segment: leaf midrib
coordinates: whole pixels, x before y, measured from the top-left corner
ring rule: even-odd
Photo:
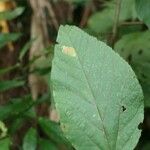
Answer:
[[[76,56],[81,67],[84,75],[87,82],[88,87],[91,94],[92,95],[95,106],[98,112],[99,118],[101,119],[103,131],[104,131],[105,137],[106,138],[109,149],[110,150],[111,150],[110,144],[109,143],[108,136],[106,132],[105,125],[104,127],[102,116],[100,111],[98,107],[97,106],[96,99],[91,87],[89,81],[88,83],[88,78],[82,64],[77,52],[78,51],[74,51],[76,52]],[[68,33],[68,38],[71,44],[73,45],[72,41],[71,40],[70,36]],[[64,33],[66,34],[65,31]]]

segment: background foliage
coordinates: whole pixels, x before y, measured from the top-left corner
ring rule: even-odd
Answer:
[[[55,43],[59,25],[62,24],[69,24],[78,26],[90,34],[105,42],[115,50],[122,57],[129,63],[136,74],[144,92],[145,114],[144,123],[140,124],[139,128],[142,129],[142,134],[138,144],[135,149],[140,150],[146,150],[150,149],[150,75],[150,33],[149,29],[150,25],[150,0],[64,0],[21,0],[23,1],[17,0],[12,1],[6,0],[0,0],[0,24],[1,28],[0,39],[0,120],[0,149],[4,150],[13,149],[33,150],[37,149],[44,150],[52,149],[69,150],[73,148],[69,142],[64,137],[59,124],[59,117],[55,110],[55,108],[51,94],[50,74],[51,72],[51,63],[53,56],[53,48]]]

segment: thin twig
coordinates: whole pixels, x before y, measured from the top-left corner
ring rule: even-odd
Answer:
[[[115,11],[114,24],[112,32],[111,45],[113,47],[118,31],[118,27],[119,19],[121,4],[121,0],[116,0],[116,7]]]
[[[86,25],[89,15],[91,11],[92,2],[87,2],[87,3],[84,10],[81,20],[80,25],[80,27],[84,27]]]
[[[47,9],[50,15],[51,19],[52,22],[56,30],[58,30],[59,26],[59,24],[56,18],[56,17],[55,13],[51,4],[51,2],[47,1],[45,1],[45,6]]]
[[[68,3],[69,7],[68,16],[68,20],[69,22],[73,22],[73,16],[74,6],[69,0]]]
[[[126,26],[131,25],[143,25],[145,23],[138,21],[133,21],[131,22],[124,22],[120,23],[120,26],[125,26],[128,25]]]

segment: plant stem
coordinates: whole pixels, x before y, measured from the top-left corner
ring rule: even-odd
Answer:
[[[112,32],[111,45],[113,48],[114,44],[118,31],[118,27],[119,19],[121,4],[121,0],[116,0],[116,7],[115,11],[114,24]]]
[[[88,20],[89,15],[91,11],[92,2],[87,2],[85,7],[84,10],[83,15],[81,19],[80,26],[81,28],[85,26]]]
[[[137,21],[133,21],[131,22],[124,22],[120,23],[120,26],[123,26],[128,25],[126,26],[131,25],[143,25],[143,22]]]

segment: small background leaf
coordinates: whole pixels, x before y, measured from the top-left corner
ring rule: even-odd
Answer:
[[[41,128],[46,135],[51,139],[57,142],[58,143],[66,143],[66,141],[67,141],[63,135],[63,134],[60,127],[58,123],[53,122],[48,119],[44,118],[39,118],[39,122],[38,122]]]
[[[25,44],[21,50],[20,51],[19,56],[19,60],[22,60],[24,56],[27,52],[31,46],[34,41],[34,40],[35,39],[31,40]]]
[[[37,133],[35,129],[34,128],[30,128],[26,134],[23,141],[23,150],[36,150],[37,144]]]
[[[1,48],[7,44],[7,43],[12,41],[13,42],[17,40],[21,37],[21,34],[19,33],[1,33],[0,36],[0,48]]]
[[[11,20],[17,17],[23,13],[24,9],[23,7],[18,7],[13,10],[11,10],[0,12],[0,20]]]
[[[49,140],[44,139],[40,138],[39,141],[38,145],[40,146],[38,146],[39,150],[58,150],[58,148]]]
[[[3,150],[10,150],[9,145],[10,147],[10,138],[3,138],[5,139],[0,139],[0,149]]]
[[[115,50],[127,61],[129,62],[129,63],[132,67],[141,83],[143,90],[145,99],[145,107],[149,107],[150,105],[150,50],[150,41],[149,43],[150,35],[150,31],[147,31],[143,32],[137,32],[125,35],[126,36],[122,36],[122,38],[116,42],[115,46]]]
[[[88,23],[88,27],[93,31],[97,33],[105,33],[110,32],[113,26],[114,22],[115,13],[116,3],[113,1],[106,2],[104,10],[94,13],[89,19]],[[135,0],[122,0],[121,3],[121,7],[119,17],[119,24],[122,21],[129,19],[135,19],[137,15],[136,16],[135,5]]]
[[[8,103],[8,104],[1,106],[0,107],[0,120],[4,120],[10,118],[8,119],[12,119],[20,115],[20,114],[22,115],[33,106],[34,102],[31,97],[32,96],[24,96],[24,97],[16,99],[11,99],[13,100]]]
[[[6,81],[0,81],[0,92],[8,90],[14,88],[22,86],[25,84],[25,81],[15,80],[8,80]]]
[[[150,0],[136,0],[136,9],[139,19],[142,20],[150,29]]]

